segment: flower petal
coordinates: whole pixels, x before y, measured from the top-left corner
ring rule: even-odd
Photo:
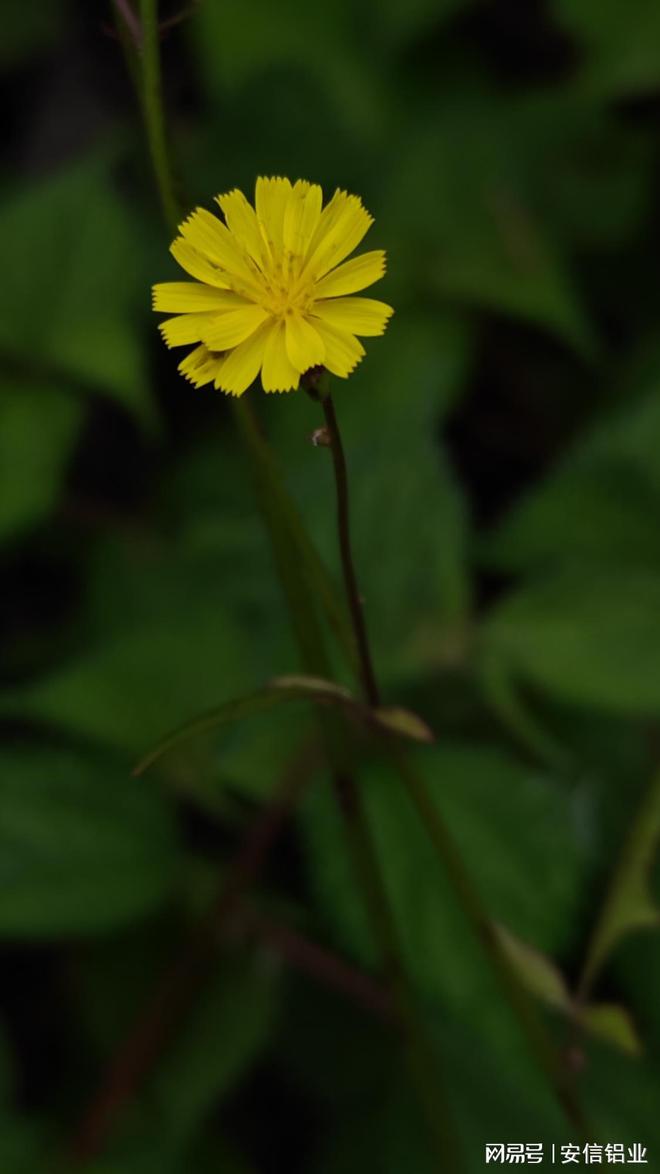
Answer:
[[[325,347],[325,355],[324,364],[331,373],[345,379],[358,364],[365,353],[365,349],[356,337],[348,332],[337,328],[323,321],[317,319],[314,324],[323,340]]]
[[[285,318],[285,332],[286,348],[289,359],[298,372],[302,373],[310,368],[323,363],[325,356],[325,349],[322,339],[314,326],[300,315],[292,313]]]
[[[261,291],[254,268],[250,267],[246,255],[225,224],[217,217],[203,208],[197,208],[179,227],[180,232],[191,245],[211,261],[223,269],[228,282],[235,291],[249,296]]]
[[[338,266],[319,280],[315,287],[315,297],[321,298],[343,296],[364,289],[380,279],[384,275],[386,264],[384,250],[376,250],[361,255]]]
[[[319,317],[324,321],[339,328],[361,336],[380,336],[384,331],[388,320],[394,311],[389,305],[374,299],[355,297],[341,297],[341,298],[315,301],[311,312]]]
[[[240,396],[251,384],[257,376],[262,363],[266,343],[273,324],[269,320],[225,357],[215,382],[215,386],[229,394]]]
[[[159,328],[168,347],[174,347],[202,341],[202,332],[206,333],[211,324],[217,315],[213,312],[208,313],[186,313],[167,319],[159,324]]]
[[[196,282],[165,282],[153,285],[153,309],[157,311],[176,313],[230,309],[246,302],[234,293]]]
[[[262,234],[268,245],[272,256],[280,256],[283,245],[283,229],[285,212],[292,189],[292,185],[288,179],[277,177],[258,177],[255,189],[255,197],[256,213]]]
[[[373,222],[373,218],[366,210],[358,197],[342,192],[337,192],[322,214],[317,230],[311,243],[305,272],[317,280],[347,257],[358,245]]]
[[[322,203],[322,190],[319,185],[311,184],[307,181],[297,180],[293,187],[286,206],[283,224],[283,241],[284,249],[300,259],[304,257],[320,220]]]
[[[215,380],[218,375],[220,367],[224,361],[224,355],[213,355],[204,345],[200,345],[188,354],[179,364],[178,369],[183,376],[197,388]]]
[[[292,364],[288,356],[286,346],[286,334],[284,322],[281,320],[273,324],[267,338],[264,352],[261,379],[264,392],[282,392],[296,389],[299,383],[300,373]]]
[[[222,289],[229,289],[229,284],[225,272],[214,265],[187,241],[181,235],[171,243],[170,252],[185,271],[198,280]]]
[[[211,350],[222,351],[236,346],[241,343],[253,333],[270,316],[264,308],[254,303],[244,303],[240,308],[234,309],[212,316],[207,320],[202,338],[205,343]]]
[[[240,245],[246,248],[253,260],[261,267],[263,263],[263,256],[265,244],[258,223],[255,211],[242,192],[236,188],[230,192],[215,198],[223,212],[227,226]]]

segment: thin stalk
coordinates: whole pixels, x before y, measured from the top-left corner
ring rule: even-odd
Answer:
[[[318,713],[331,771],[333,789],[345,829],[355,878],[362,895],[372,934],[381,958],[403,1033],[411,1077],[440,1167],[458,1171],[462,1165],[450,1113],[446,1106],[446,1094],[440,1083],[436,1060],[427,1042],[407,977],[394,921],[377,854],[358,788],[347,764],[347,727],[334,713]],[[306,589],[288,528],[283,522],[276,497],[269,491],[259,426],[249,401],[240,400],[236,406],[237,421],[253,464],[257,494],[268,530],[291,621],[305,670],[326,678],[330,671],[314,600]],[[338,512],[338,520],[348,520],[346,495]],[[342,458],[343,484],[346,489],[346,465]]]
[[[321,400],[330,442],[335,478],[338,534],[343,574],[348,604],[354,628],[360,664],[360,676],[365,698],[369,705],[376,707],[381,703],[371,655],[365,617],[353,559],[350,529],[350,516],[347,465],[337,418],[331,395],[327,394]]]
[[[490,919],[483,908],[455,844],[432,800],[424,781],[410,764],[408,757],[392,740],[389,747],[391,758],[409,794],[455,892],[463,912],[488,957],[496,976],[528,1042],[532,1054],[547,1078],[566,1117],[583,1138],[588,1134],[587,1124],[565,1068],[530,997],[521,985],[501,947]],[[317,396],[322,404],[332,454],[336,485],[338,531],[345,585],[361,663],[361,676],[366,697],[373,706],[380,703],[351,549],[347,468],[338,422],[330,394]]]
[[[167,144],[162,92],[157,5],[157,0],[140,0],[140,13],[142,33],[142,78],[141,95],[144,121],[152,165],[164,215],[169,227],[175,229],[180,218],[179,203],[176,196],[173,176]]]

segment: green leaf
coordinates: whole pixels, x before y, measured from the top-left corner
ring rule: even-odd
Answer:
[[[660,439],[660,371],[655,353],[639,373],[633,373],[620,386],[622,402],[579,437],[549,476],[522,498],[482,547],[489,563],[515,570],[549,563],[553,559],[622,559],[660,564],[660,545],[656,521],[660,502],[660,479],[657,456]]]
[[[489,616],[482,630],[482,645],[487,655],[500,657],[509,671],[569,701],[622,713],[657,713],[660,708],[660,573],[626,564],[569,568],[551,576],[533,580],[504,599]]]
[[[154,1112],[158,1135],[166,1137],[173,1152],[193,1138],[200,1125],[215,1105],[236,1088],[256,1058],[268,1044],[277,1006],[277,973],[258,955],[241,963],[229,964],[224,960],[222,973],[200,1000],[186,1026],[159,1066],[149,1098],[149,1113]]]
[[[9,538],[46,517],[53,507],[63,484],[69,459],[79,432],[83,410],[80,401],[49,387],[7,385],[0,392],[0,539]]]
[[[10,66],[14,68],[23,64],[36,54],[50,48],[58,33],[62,32],[69,7],[67,0],[52,0],[47,6],[36,0],[5,0],[3,7],[3,35],[0,44],[0,67],[6,69]]]
[[[629,1013],[621,1006],[609,1004],[596,1004],[589,1006],[582,1012],[581,1021],[587,1030],[604,1041],[612,1044],[620,1050],[632,1056],[639,1056],[642,1051],[642,1045]]]
[[[660,926],[660,908],[653,898],[650,887],[650,876],[660,834],[660,773],[656,773],[648,787],[628,833],[619,859],[614,868],[607,895],[588,948],[581,980],[584,989],[590,989],[607,958],[624,936],[638,929]]]
[[[453,304],[476,305],[542,326],[586,358],[591,358],[597,347],[595,332],[574,283],[567,257],[546,223],[536,213],[526,166],[529,155],[527,145],[537,130],[525,110],[525,143],[520,142],[521,107],[492,92],[474,90],[461,102],[441,101],[418,109],[418,120],[401,145],[387,200],[389,218],[406,240],[406,254],[415,267],[416,285]]]
[[[170,808],[164,797],[144,783],[131,780],[123,768],[94,755],[50,747],[6,746],[1,756],[2,815],[0,819],[0,933],[15,937],[91,933],[100,933],[141,917],[160,906],[173,890],[178,866],[177,844]]]
[[[623,5],[617,0],[555,0],[554,9],[564,28],[575,36],[586,58],[578,81],[590,94],[602,98],[623,97],[654,90],[660,82],[660,14],[654,0],[629,0]]]
[[[142,273],[140,239],[133,223],[117,196],[113,194],[110,170],[104,159],[88,158],[0,202],[0,229],[4,243],[4,262],[14,279],[0,293],[0,348],[32,373],[53,373],[59,381],[74,380],[79,387],[113,396],[146,423],[153,420],[153,409],[146,390],[146,374],[137,325],[148,303],[146,274]],[[35,336],[35,319],[40,324]]]

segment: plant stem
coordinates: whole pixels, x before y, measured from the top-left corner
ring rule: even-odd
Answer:
[[[369,705],[376,707],[381,703],[371,655],[362,601],[359,591],[352,553],[347,466],[337,418],[331,394],[327,394],[321,400],[330,442],[335,477],[338,533],[343,573],[348,604],[354,628],[360,664],[360,676],[365,698]]]
[[[528,1042],[530,1050],[549,1082],[566,1117],[581,1136],[587,1137],[587,1125],[581,1107],[571,1087],[570,1079],[531,999],[520,983],[502,949],[490,919],[483,908],[455,844],[432,800],[424,781],[411,765],[405,752],[391,739],[390,755],[419,815],[427,833],[448,876],[463,912],[484,950]],[[351,552],[347,467],[336,415],[330,393],[319,396],[324,412],[336,479],[338,530],[346,591],[354,624],[361,665],[361,675],[366,697],[372,705],[379,705],[379,692],[375,680],[365,621]]]
[[[180,218],[179,203],[176,196],[166,137],[162,92],[157,11],[157,0],[140,0],[140,13],[142,32],[142,78],[141,95],[144,121],[153,170],[165,218],[170,228],[175,229]]]

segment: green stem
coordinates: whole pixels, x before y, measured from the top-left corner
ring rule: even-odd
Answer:
[[[446,828],[423,780],[412,767],[406,754],[392,741],[390,749],[392,758],[449,878],[464,914],[485,951],[506,996],[528,1041],[532,1054],[546,1075],[567,1118],[583,1137],[587,1135],[586,1121],[571,1086],[570,1079],[531,999],[520,983],[501,947],[491,921],[483,909],[451,835]],[[326,393],[321,398],[333,460],[337,491],[337,510],[340,546],[346,591],[354,624],[361,665],[361,675],[367,700],[374,705],[379,704],[379,691],[374,678],[373,665],[351,550],[346,462],[332,397]]]
[[[381,703],[371,655],[361,595],[359,591],[352,553],[347,465],[337,418],[331,394],[327,394],[321,400],[332,454],[336,491],[338,536],[346,594],[358,651],[361,681],[365,699],[369,705],[376,707]]]
[[[547,1078],[563,1113],[582,1139],[586,1140],[590,1132],[588,1124],[573,1088],[569,1070],[564,1065],[530,996],[520,982],[502,948],[491,920],[482,907],[480,899],[464,866],[458,849],[423,781],[402,751],[396,747],[391,751],[399,773],[417,810],[439,858],[449,878],[462,911],[490,962],[501,989],[520,1025],[532,1055]]]
[[[152,165],[165,219],[171,229],[176,229],[180,216],[179,204],[177,200],[167,144],[162,94],[158,20],[157,15],[157,0],[140,0],[140,14],[142,29],[142,78],[141,95],[144,121]]]
[[[403,1032],[410,1072],[440,1167],[459,1171],[460,1155],[444,1092],[439,1081],[436,1061],[426,1040],[403,964],[397,930],[359,790],[347,764],[347,727],[333,713],[320,713],[319,717],[332,776],[333,788],[347,836],[354,874],[362,894],[372,933],[380,954]],[[322,677],[329,676],[329,666],[313,598],[307,590],[300,571],[300,560],[289,527],[284,521],[276,495],[269,491],[271,475],[270,454],[263,451],[263,442],[252,406],[244,398],[236,403],[236,417],[247,450],[251,455],[259,501],[268,529],[291,620],[306,670]]]

